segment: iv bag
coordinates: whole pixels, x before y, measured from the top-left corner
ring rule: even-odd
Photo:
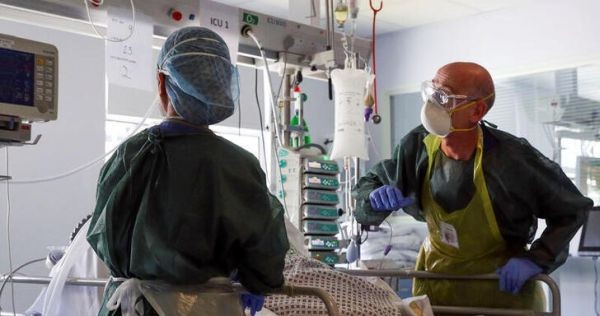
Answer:
[[[366,138],[364,116],[363,114],[364,110],[363,100],[365,95],[365,89],[367,82],[372,76],[363,70],[353,69],[336,69],[331,72],[331,77],[334,89],[335,107],[335,126],[333,147],[330,155],[331,159],[337,159],[347,157],[356,157],[367,160],[369,159]]]

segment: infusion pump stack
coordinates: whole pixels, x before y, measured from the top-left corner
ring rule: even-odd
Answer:
[[[55,46],[48,44],[7,35],[0,34],[0,145],[21,145],[27,143],[31,138],[31,122],[57,120],[58,69],[58,52]]]

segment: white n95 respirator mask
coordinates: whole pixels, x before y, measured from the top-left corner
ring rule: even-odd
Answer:
[[[437,136],[444,137],[450,133],[452,127],[451,124],[451,117],[447,111],[440,106],[429,100],[423,104],[421,111],[421,121],[426,130],[432,134]]]
[[[427,100],[422,107],[421,112],[421,121],[426,130],[432,134],[443,138],[452,132],[460,132],[472,130],[477,127],[477,124],[470,128],[460,129],[452,127],[451,117],[453,113],[467,108],[475,104],[477,101],[468,102],[453,109],[449,110],[431,100]]]

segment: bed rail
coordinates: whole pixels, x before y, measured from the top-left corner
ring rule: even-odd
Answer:
[[[547,284],[551,292],[552,309],[550,313],[542,312],[535,312],[530,310],[514,309],[492,308],[482,308],[451,306],[432,306],[434,313],[470,314],[501,315],[546,315],[561,316],[560,292],[557,284],[552,278],[544,274],[538,274],[530,280],[539,281]],[[414,278],[455,280],[459,279],[466,280],[499,280],[496,274],[470,275],[454,275],[431,273],[422,271],[404,270],[356,270],[338,269],[338,271],[357,276],[381,277]]]
[[[319,288],[284,285],[283,287],[269,293],[271,295],[301,296],[315,296],[323,301],[330,316],[340,316],[338,308],[336,303],[329,293],[324,290]],[[6,275],[2,275],[0,278],[0,283],[8,282],[24,284],[49,284],[52,278],[48,277],[20,276],[14,276],[10,277]],[[74,278],[70,278],[66,280],[66,285],[77,286],[88,286],[103,287],[106,285],[107,279],[96,279]],[[242,292],[246,291],[241,284],[234,284],[234,288]]]

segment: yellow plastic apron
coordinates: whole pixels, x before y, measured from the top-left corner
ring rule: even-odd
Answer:
[[[482,168],[483,136],[480,127],[478,133],[478,141],[474,163],[474,182],[476,189],[474,196],[464,209],[448,213],[434,201],[430,188],[430,180],[434,158],[441,145],[441,138],[430,134],[424,140],[429,158],[429,163],[422,191],[422,205],[426,218],[429,234],[420,250],[416,265],[416,270],[445,274],[472,275],[494,273],[497,268],[505,264],[511,255],[500,233],[486,185]],[[434,280],[414,279],[413,295],[427,294],[433,305],[509,308],[515,308],[543,310],[545,304],[543,290],[533,282],[527,282],[518,295],[499,291],[498,281],[494,280]]]

